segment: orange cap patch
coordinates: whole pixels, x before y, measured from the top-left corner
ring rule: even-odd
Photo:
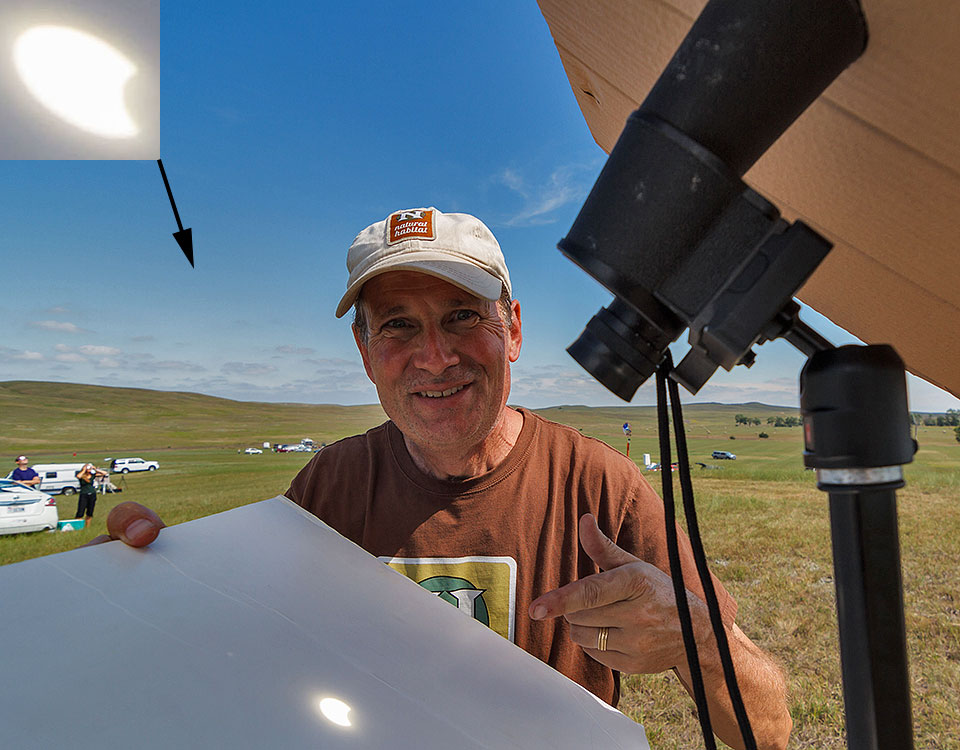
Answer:
[[[388,223],[388,244],[394,244],[401,241],[411,239],[424,239],[431,240],[435,239],[434,226],[434,211],[429,209],[415,209],[411,210],[400,211],[390,215]]]

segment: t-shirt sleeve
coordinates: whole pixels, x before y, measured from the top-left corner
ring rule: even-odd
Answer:
[[[291,482],[289,488],[284,492],[284,496],[308,510],[316,514],[312,507],[313,499],[310,489],[317,487],[318,459],[320,454],[316,454],[312,460],[298,472]]]
[[[362,462],[365,452],[357,449],[357,441],[350,443],[351,449],[341,441],[317,453],[293,479],[284,496],[314,515],[342,535],[359,544],[364,526],[367,490],[366,473]]]
[[[670,568],[666,540],[664,504],[660,497],[641,474],[634,486],[631,499],[624,506],[624,514],[617,538],[618,545],[670,575]],[[678,544],[685,587],[705,603],[706,599],[696,566],[690,541],[685,532],[677,525]],[[711,570],[710,575],[719,605],[723,622],[729,627],[735,622],[738,604]]]

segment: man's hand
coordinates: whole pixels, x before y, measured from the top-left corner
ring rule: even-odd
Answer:
[[[656,567],[642,561],[620,548],[600,531],[592,514],[580,518],[579,535],[581,545],[602,571],[542,595],[531,604],[530,615],[533,619],[562,616],[571,624],[570,637],[594,659],[616,670],[628,673],[659,673],[672,667],[691,696],[691,679],[685,655],[671,578]],[[785,680],[778,666],[733,623],[728,630],[728,639],[741,693],[759,749],[785,749],[793,723],[787,709]],[[705,603],[688,591],[688,597],[712,726],[715,734],[735,749],[745,747],[726,687]],[[605,652],[597,649],[600,627],[609,628]]]
[[[88,546],[116,540],[120,540],[132,547],[143,547],[148,545],[156,539],[160,531],[165,525],[158,515],[152,510],[138,503],[129,501],[118,504],[110,512],[107,519],[107,526],[108,534],[100,535],[83,546]]]
[[[593,516],[588,514],[580,518],[579,533],[581,545],[603,572],[578,580],[541,596],[531,604],[530,613],[534,619],[562,616],[571,624],[570,635],[592,658],[615,670],[630,673],[660,673],[683,663],[685,656],[671,579],[658,568],[637,558],[619,547],[601,532]],[[597,649],[600,627],[609,628],[605,652]]]

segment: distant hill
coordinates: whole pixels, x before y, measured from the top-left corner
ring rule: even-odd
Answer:
[[[386,417],[379,405],[356,406],[258,403],[237,401],[198,394],[76,384],[27,381],[0,381],[0,411],[3,427],[0,431],[0,453],[101,450],[114,446],[130,451],[174,448],[258,445],[262,442],[297,442],[305,436],[320,442],[330,442],[344,435],[363,431],[383,421]]]
[[[0,431],[0,454],[100,451],[139,451],[209,447],[239,448],[267,442],[296,442],[305,436],[324,443],[364,431],[384,421],[385,416],[379,405],[352,406],[245,402],[192,393],[34,381],[0,381],[0,411],[3,427]],[[573,426],[604,439],[616,440],[623,422],[630,422],[636,435],[655,433],[656,406],[591,407],[567,405],[535,410],[547,418]],[[683,407],[689,433],[714,434],[719,430],[732,431],[735,413],[761,417],[798,414],[795,408],[750,403],[737,405],[717,404],[693,404]]]

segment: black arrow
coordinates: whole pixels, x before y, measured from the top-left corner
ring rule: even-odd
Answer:
[[[162,162],[159,158],[158,163],[161,173],[179,230],[179,231],[172,234],[192,267],[194,267],[192,231],[190,228],[184,229],[180,218]]]

